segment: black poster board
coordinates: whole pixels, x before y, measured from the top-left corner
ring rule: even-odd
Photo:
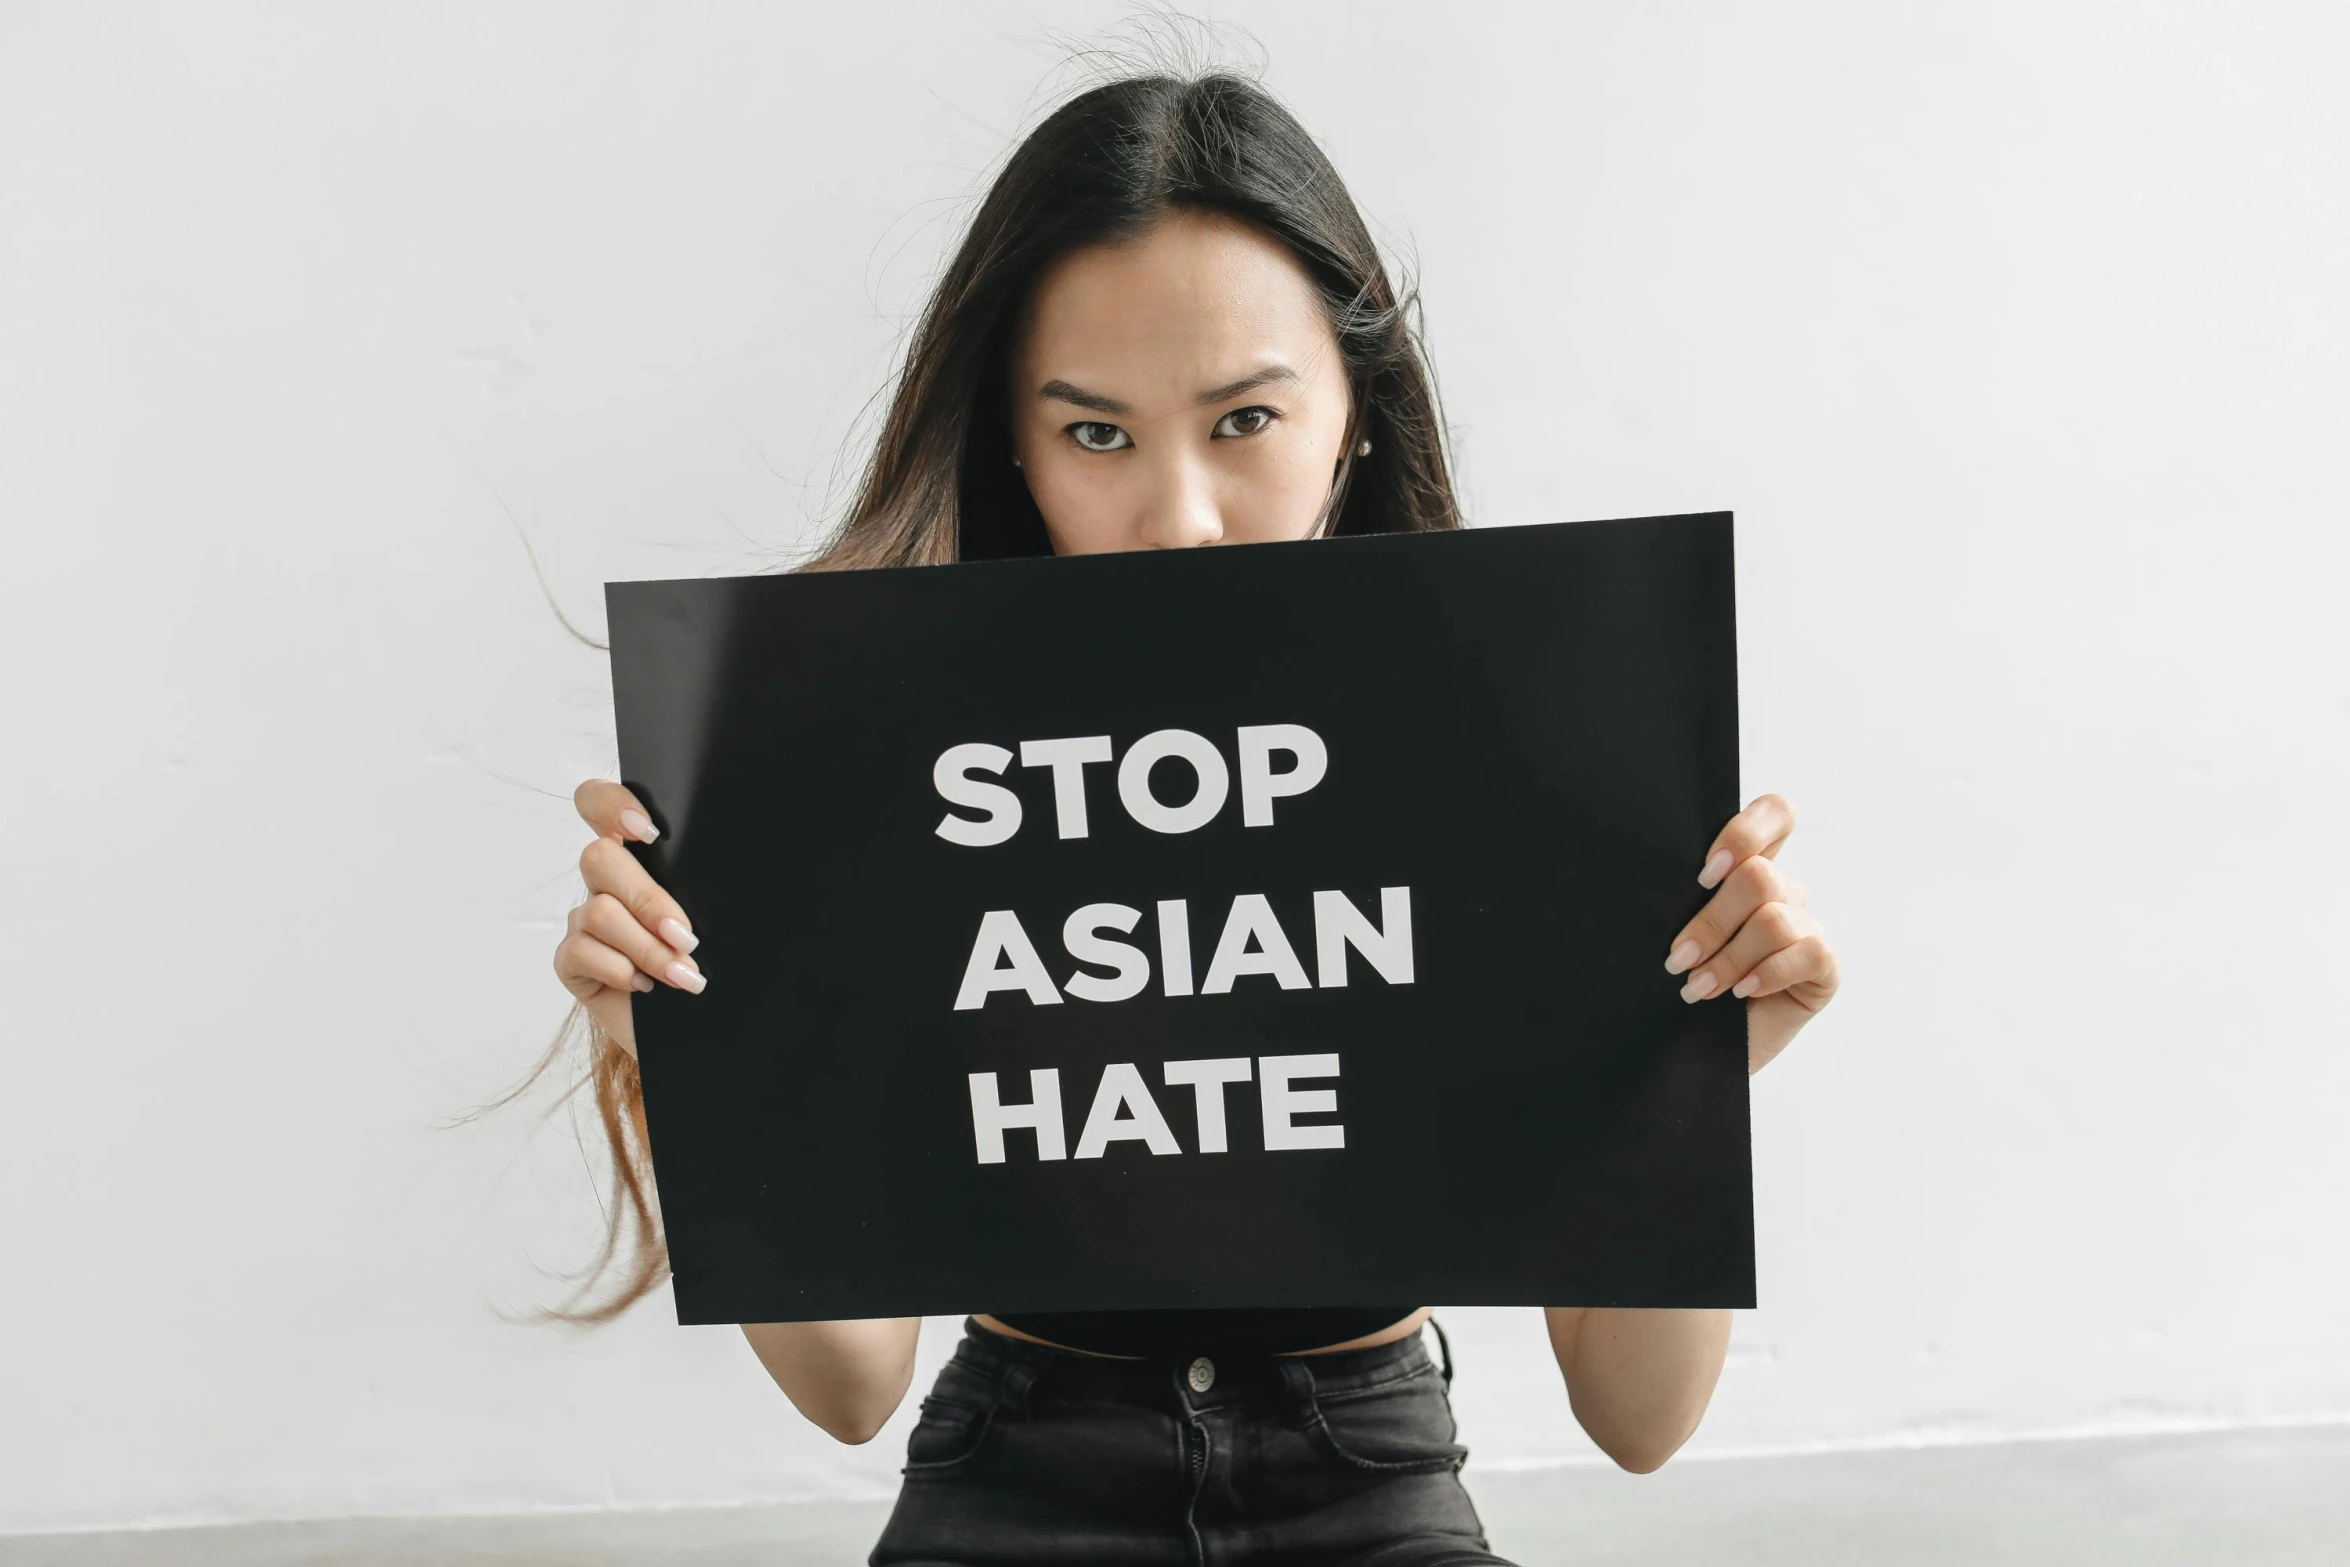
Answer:
[[[621,770],[664,833],[635,852],[693,920],[709,988],[697,997],[662,986],[633,1000],[653,1155],[682,1323],[965,1312],[1431,1303],[1750,1306],[1755,1291],[1743,1005],[1682,1002],[1662,963],[1672,935],[1706,901],[1694,875],[1738,798],[1732,519],[1710,514],[1188,550],[607,586]]]

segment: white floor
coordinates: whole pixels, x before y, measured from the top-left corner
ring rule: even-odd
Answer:
[[[1529,1566],[1658,1563],[1679,1567],[1875,1564],[2046,1564],[2169,1567],[2173,1564],[2350,1564],[2350,1426],[2185,1436],[2043,1442],[1863,1454],[1675,1463],[1646,1478],[1597,1467],[1481,1476],[1468,1473],[1495,1548]],[[629,1563],[846,1567],[861,1563],[887,1509],[876,1503],[699,1511],[254,1525],[194,1530],[0,1537],[0,1567],[171,1564],[175,1567],[277,1567],[281,1564],[428,1564],[552,1567]]]

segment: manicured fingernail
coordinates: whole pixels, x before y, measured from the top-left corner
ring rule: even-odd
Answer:
[[[672,917],[664,917],[658,924],[658,933],[666,943],[682,955],[691,953],[699,946],[699,938],[686,929],[679,921]]]
[[[1709,858],[1697,879],[1700,886],[1709,889],[1717,885],[1728,873],[1733,862],[1730,850],[1718,850]]]
[[[665,972],[670,982],[690,993],[700,994],[706,986],[706,978],[683,962],[672,962]]]
[[[1680,996],[1686,1002],[1694,1003],[1712,994],[1717,987],[1717,980],[1709,970],[1697,974],[1681,989]]]
[[[1668,974],[1680,973],[1692,967],[1699,961],[1701,954],[1699,947],[1694,941],[1684,941],[1675,947],[1665,962],[1665,969]]]
[[[625,834],[641,842],[649,844],[655,841],[659,835],[659,830],[643,812],[631,808],[621,811],[619,821]]]
[[[633,974],[631,984],[634,991],[642,993],[651,991],[655,985],[655,981],[649,976],[644,974],[640,971]]]
[[[1740,980],[1732,989],[1731,993],[1734,997],[1743,998],[1751,997],[1760,987],[1761,982],[1757,974],[1749,974]]]

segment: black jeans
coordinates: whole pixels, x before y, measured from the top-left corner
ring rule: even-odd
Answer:
[[[869,1561],[874,1567],[1233,1566],[1279,1563],[1303,1567],[1509,1567],[1487,1549],[1481,1523],[1457,1475],[1468,1451],[1457,1443],[1448,1394],[1450,1356],[1441,1375],[1417,1335],[1372,1348],[1306,1356],[1108,1360],[1018,1341],[969,1323],[953,1358],[942,1370],[909,1441],[902,1492]]]

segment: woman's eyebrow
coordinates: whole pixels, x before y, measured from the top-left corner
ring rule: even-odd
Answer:
[[[1297,373],[1286,365],[1272,364],[1231,382],[1203,391],[1195,400],[1196,404],[1205,405],[1226,401],[1262,386],[1279,381],[1297,382]]]
[[[1116,399],[1085,391],[1066,381],[1056,378],[1046,381],[1040,388],[1038,394],[1039,400],[1058,400],[1094,411],[1122,415],[1132,412],[1129,405]]]
[[[1195,398],[1195,404],[1203,406],[1225,401],[1267,384],[1298,381],[1297,373],[1287,365],[1273,364],[1231,382],[1204,391]],[[1132,413],[1130,405],[1111,397],[1086,391],[1062,379],[1055,378],[1047,381],[1039,388],[1038,399],[1062,401],[1093,411],[1121,415]]]

